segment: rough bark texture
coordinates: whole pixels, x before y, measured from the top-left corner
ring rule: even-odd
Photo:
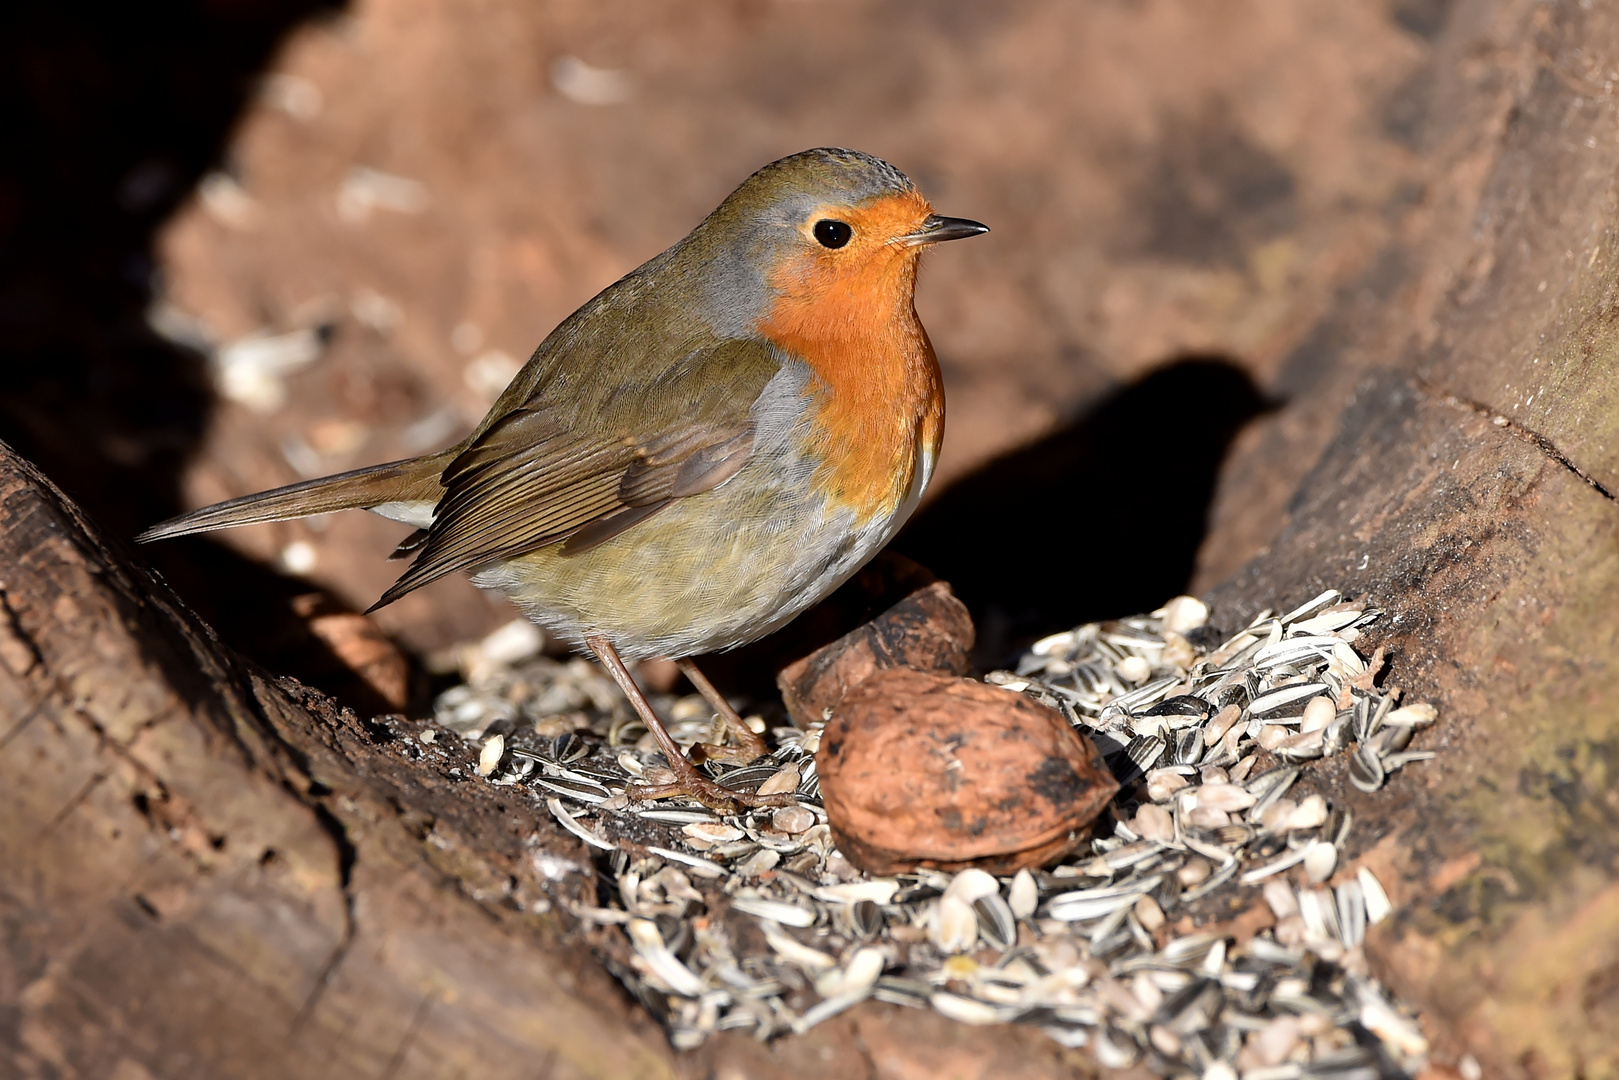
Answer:
[[[1612,1076],[1619,1068],[1619,811],[1613,782],[1619,762],[1619,505],[1619,119],[1613,95],[1619,73],[1619,11],[1605,4],[1458,4],[1426,90],[1425,145],[1434,158],[1433,210],[1387,253],[1402,269],[1388,305],[1331,349],[1332,372],[1231,464],[1209,545],[1240,547],[1241,517],[1292,490],[1284,527],[1267,549],[1212,592],[1224,618],[1301,598],[1328,584],[1370,596],[1393,611],[1391,681],[1440,704],[1445,720],[1432,741],[1439,758],[1371,800],[1341,781],[1337,794],[1380,839],[1368,857],[1392,874],[1406,903],[1392,928],[1373,937],[1373,954],[1401,992],[1420,1005],[1444,1059],[1472,1052],[1490,1077]],[[1359,375],[1353,358],[1395,346],[1400,362]]]
[[[671,1064],[657,1029],[628,1010],[611,981],[581,947],[558,944],[556,916],[532,914],[536,903],[588,887],[582,874],[553,889],[532,863],[532,843],[577,856],[548,825],[503,806],[489,787],[460,782],[454,753],[418,764],[410,732],[355,717],[291,682],[280,683],[226,653],[172,596],[95,539],[94,529],[27,465],[0,447],[0,566],[4,567],[0,640],[0,769],[0,894],[5,932],[0,964],[1,1035],[12,1076],[220,1076],[457,1075],[476,1065],[506,1075],[668,1076]]]

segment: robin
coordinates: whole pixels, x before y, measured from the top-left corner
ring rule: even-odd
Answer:
[[[939,363],[912,305],[919,257],[929,245],[988,232],[977,221],[939,216],[904,174],[876,156],[824,147],[783,158],[756,171],[688,235],[587,302],[548,335],[469,437],[449,449],[233,499],[160,523],[138,537],[142,542],[359,507],[418,528],[394,553],[414,561],[372,610],[450,572],[468,570],[477,586],[501,590],[549,633],[594,653],[626,695],[666,756],[675,780],[631,789],[637,799],[686,794],[716,809],[782,804],[792,797],[733,792],[706,778],[673,740],[630,675],[625,662],[671,656],[741,745],[702,749],[745,759],[764,748],[690,658],[742,645],[778,629],[845,581],[889,540],[915,508],[932,474],[942,438],[944,403]]]

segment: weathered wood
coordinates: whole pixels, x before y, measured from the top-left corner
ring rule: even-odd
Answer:
[[[555,906],[589,886],[588,873],[548,883],[531,859],[534,840],[567,855],[568,841],[482,785],[454,783],[453,764],[419,765],[401,751],[413,741],[403,728],[365,723],[293,683],[279,683],[231,656],[163,589],[102,543],[76,510],[25,463],[0,448],[0,906],[0,997],[8,1075],[123,1077],[503,1075],[669,1076],[672,1061],[659,1032],[633,1009],[580,945],[561,943]]]
[[[1403,359],[1359,383],[1330,376],[1231,469],[1226,534],[1216,527],[1209,544],[1230,543],[1244,502],[1261,505],[1301,462],[1313,461],[1288,507],[1289,523],[1264,552],[1213,592],[1226,617],[1304,598],[1325,585],[1348,587],[1399,614],[1380,631],[1392,654],[1390,681],[1440,705],[1444,722],[1430,738],[1440,757],[1367,798],[1340,777],[1335,798],[1353,808],[1371,859],[1405,902],[1398,918],[1368,943],[1383,972],[1422,1010],[1443,1061],[1471,1052],[1489,1077],[1612,1075],[1619,1066],[1619,817],[1613,792],[1619,761],[1619,399],[1619,118],[1611,82],[1619,64],[1619,13],[1612,5],[1481,3],[1457,6],[1429,89],[1437,223],[1404,238],[1390,253],[1410,285],[1345,351],[1414,338]],[[1319,452],[1301,418],[1337,415]],[[1444,279],[1443,304],[1411,298]]]

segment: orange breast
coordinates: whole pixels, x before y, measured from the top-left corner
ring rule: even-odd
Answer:
[[[805,360],[825,384],[825,394],[817,406],[818,435],[812,450],[822,458],[812,482],[834,505],[852,509],[860,525],[896,511],[912,486],[920,451],[936,456],[943,432],[944,404],[940,372],[934,351],[912,305],[918,249],[888,246],[851,265],[814,253],[778,268],[774,282],[778,296],[760,329],[773,343]]]

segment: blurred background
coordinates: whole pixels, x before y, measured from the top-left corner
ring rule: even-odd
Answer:
[[[1422,210],[1427,71],[1448,0],[1305,4],[1282,0],[399,0],[196,0],[80,10],[25,4],[0,17],[0,78],[11,145],[0,171],[0,432],[120,538],[187,508],[296,480],[440,448],[465,434],[542,337],[582,301],[680,237],[755,167],[808,146],[844,144],[883,156],[910,174],[942,212],[981,219],[993,233],[928,257],[917,303],[944,366],[949,406],[946,447],[930,503],[896,545],[953,582],[975,611],[988,653],[1085,619],[1149,609],[1180,590],[1208,588],[1262,548],[1283,521],[1288,496],[1330,431],[1285,403],[1356,366],[1341,344],[1356,306],[1424,288],[1382,253]],[[146,548],[139,553],[230,641],[272,668],[335,689],[346,676],[312,617],[366,608],[401,569],[383,559],[405,528],[349,513]],[[454,578],[419,591],[374,616],[383,632],[418,657],[483,634],[513,618],[507,605]],[[1292,448],[1258,471],[1226,463],[1267,440]],[[1203,544],[1210,522],[1223,522],[1219,547]]]

